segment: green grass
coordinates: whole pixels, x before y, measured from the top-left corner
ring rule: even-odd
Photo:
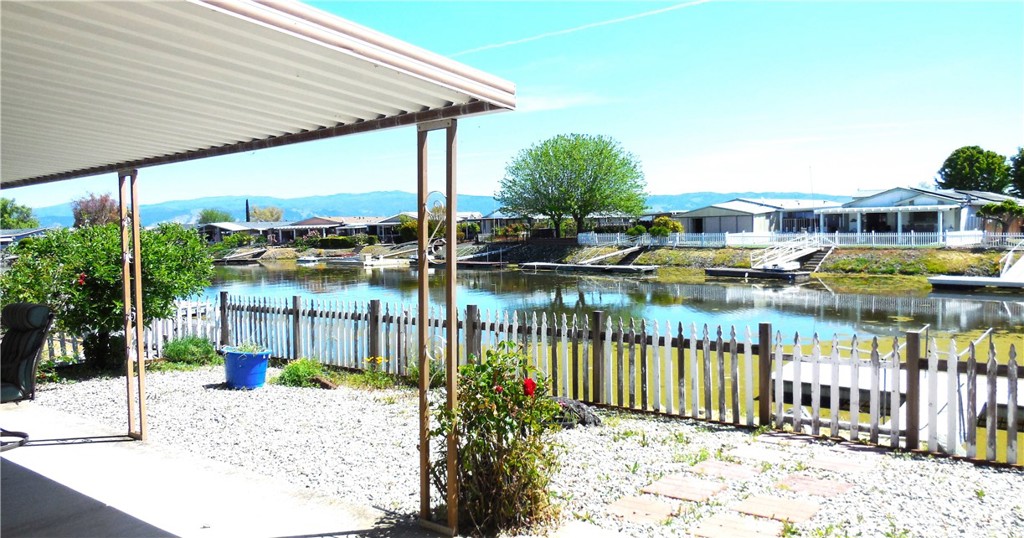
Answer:
[[[222,363],[222,359],[217,353],[212,343],[204,338],[196,336],[189,336],[169,341],[163,348],[163,357],[168,364],[165,369],[185,369],[202,366],[213,365]]]

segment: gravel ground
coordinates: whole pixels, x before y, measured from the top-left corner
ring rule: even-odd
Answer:
[[[817,456],[837,453],[827,440],[789,445],[769,444],[750,431],[689,421],[600,411],[604,426],[560,431],[556,436],[561,452],[562,467],[552,485],[560,503],[563,522],[578,519],[626,536],[686,536],[710,515],[732,512],[729,507],[752,494],[818,501],[822,508],[810,521],[794,526],[801,536],[1024,536],[1024,469],[991,468],[953,460],[886,452],[844,455],[852,461],[875,461],[874,470],[835,472],[806,467]],[[221,389],[223,369],[211,368],[188,372],[150,373],[147,377],[150,438],[202,456],[286,480],[349,501],[411,516],[418,510],[417,396],[415,390],[399,389],[379,391],[302,389],[270,385],[250,392]],[[729,488],[703,503],[683,503],[680,515],[659,526],[630,524],[606,513],[605,506],[624,495],[632,495],[661,476],[685,471],[702,458],[730,460],[764,471],[749,481],[728,481]],[[117,429],[126,427],[123,377],[40,387],[36,404],[59,408]],[[826,499],[779,488],[781,478],[798,471],[817,477],[852,482],[853,489]],[[763,462],[756,455],[784,452],[780,460]],[[747,454],[743,458],[732,455],[734,450]]]

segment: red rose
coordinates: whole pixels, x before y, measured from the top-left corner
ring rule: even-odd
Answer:
[[[81,273],[78,278],[77,285],[81,286],[85,285],[86,274],[85,273]]]
[[[524,381],[524,393],[529,396],[534,396],[535,392],[537,386],[536,381],[531,378],[526,378]]]
[[[495,385],[493,389],[496,393],[502,393],[503,391],[503,387],[499,385]]]

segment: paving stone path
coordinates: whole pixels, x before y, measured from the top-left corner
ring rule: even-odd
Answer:
[[[823,470],[830,475],[840,474],[853,480],[860,474],[875,468],[879,452],[856,444],[842,443],[836,446],[834,454],[813,458],[802,465],[803,469],[787,476],[776,483],[779,495],[748,495],[723,507],[716,513],[699,521],[688,533],[707,538],[756,538],[782,535],[786,525],[807,522],[821,509],[817,501],[788,498],[784,492],[793,492],[822,498],[842,495],[854,487],[853,483],[838,479],[814,476]],[[639,495],[624,497],[607,506],[608,512],[631,522],[655,525],[666,524],[687,510],[686,503],[715,502],[716,495],[733,488],[743,488],[746,482],[757,479],[765,465],[778,465],[792,461],[792,455],[783,449],[787,446],[797,446],[815,442],[805,436],[777,433],[759,435],[756,443],[731,450],[723,459],[702,461],[685,472],[665,476],[642,488]]]

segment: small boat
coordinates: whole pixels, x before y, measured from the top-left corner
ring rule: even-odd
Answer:
[[[302,256],[297,259],[297,263],[306,264],[317,263],[321,260],[317,257],[313,256]]]

